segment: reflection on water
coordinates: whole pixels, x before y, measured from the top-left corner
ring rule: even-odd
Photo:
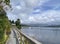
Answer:
[[[43,43],[44,44],[60,44],[60,28],[56,28],[55,26],[55,28],[51,27],[23,27],[21,31],[30,36]]]

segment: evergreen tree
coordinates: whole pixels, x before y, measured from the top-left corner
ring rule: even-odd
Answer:
[[[17,19],[17,21],[15,23],[18,29],[21,29],[20,19]]]

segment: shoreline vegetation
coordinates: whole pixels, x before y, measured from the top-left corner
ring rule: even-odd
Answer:
[[[22,27],[60,27],[60,25],[49,25],[43,26],[31,25],[21,24]]]
[[[19,29],[21,29],[22,25],[21,27],[20,19],[15,20],[17,21],[11,20],[13,21],[9,20],[10,22],[10,24],[14,25]]]

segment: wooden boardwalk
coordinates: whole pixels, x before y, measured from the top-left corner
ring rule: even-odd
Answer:
[[[9,38],[6,44],[42,44],[42,43],[36,40],[31,37],[28,36],[15,27],[13,27],[11,31],[11,33]]]

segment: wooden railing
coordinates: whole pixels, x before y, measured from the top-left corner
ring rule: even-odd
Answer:
[[[19,30],[18,29],[14,29],[18,32],[18,38],[17,36],[19,43],[20,44],[42,44],[42,43],[36,40],[31,37],[28,36]]]

